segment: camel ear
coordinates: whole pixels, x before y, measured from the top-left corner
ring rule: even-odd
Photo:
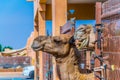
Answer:
[[[72,36],[69,41],[70,44],[73,45],[74,45],[75,40],[74,37],[75,36]]]

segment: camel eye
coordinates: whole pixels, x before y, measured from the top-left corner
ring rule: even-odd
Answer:
[[[54,39],[54,42],[57,43],[61,43],[61,40]]]
[[[60,43],[61,41],[60,37],[57,36],[53,38],[53,41],[57,43]]]

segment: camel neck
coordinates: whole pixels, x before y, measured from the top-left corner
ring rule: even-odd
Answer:
[[[64,58],[58,57],[56,58],[56,62],[59,64],[67,63],[75,65],[77,65],[77,62],[78,60],[76,56],[75,49],[73,48],[71,48],[70,51],[66,57],[62,57]]]

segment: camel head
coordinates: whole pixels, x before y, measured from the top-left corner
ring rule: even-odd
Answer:
[[[80,29],[79,27],[74,34],[75,35],[60,34],[62,35],[56,36],[40,36],[35,39],[34,40],[32,46],[33,50],[36,51],[41,51],[46,52],[53,55],[54,57],[55,55],[56,61],[59,65],[57,65],[58,67],[57,66],[58,73],[60,80],[78,80],[82,79],[80,78],[82,74],[81,74],[79,70],[79,66],[80,62],[79,63],[81,56],[80,58],[80,54],[75,54],[78,52],[78,48],[80,50],[84,48],[84,47],[87,48],[91,46],[89,46],[90,44],[88,43],[92,43],[91,38],[93,41],[93,37],[94,35],[90,35],[92,30],[92,29],[93,28],[88,25],[82,25],[81,27],[80,25]],[[88,79],[83,79],[86,80]],[[89,36],[93,36],[91,37]],[[92,80],[91,78],[90,80]]]
[[[46,52],[53,55],[53,56],[58,57],[56,56],[60,57],[63,57],[69,54],[69,53],[71,46],[75,44],[78,49],[81,49],[81,47],[85,47],[89,44],[87,43],[92,41],[90,39],[90,41],[88,40],[90,36],[91,33],[90,32],[92,31],[92,27],[88,25],[81,25],[77,30],[74,35],[74,36],[69,35],[65,34],[61,34],[60,36],[51,36],[53,37],[49,36],[40,36],[35,39],[34,40],[32,46],[33,50],[36,51],[40,51],[40,50],[44,52]],[[76,43],[75,40],[79,41]]]
[[[52,55],[57,57],[58,56],[62,56],[60,57],[65,56],[68,54],[70,47],[69,41],[71,37],[72,36],[67,35],[63,34],[65,35],[56,36],[50,37],[52,36],[40,36],[35,39],[34,40],[32,46],[33,50],[36,51],[40,51],[40,50],[44,52],[46,52],[50,54],[52,54]]]

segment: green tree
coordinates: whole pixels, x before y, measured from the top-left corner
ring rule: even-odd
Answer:
[[[2,52],[6,50],[4,49],[8,49],[12,50],[13,49],[11,46],[7,46],[3,47],[0,43],[0,52]]]
[[[5,46],[2,51],[5,51],[5,49],[10,49],[10,50],[14,49],[10,46]]]
[[[2,45],[0,43],[0,52],[2,52]]]

